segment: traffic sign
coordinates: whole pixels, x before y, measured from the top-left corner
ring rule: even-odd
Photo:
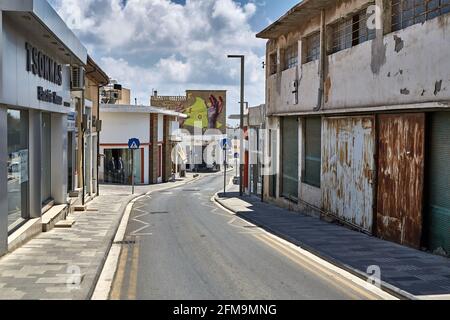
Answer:
[[[237,159],[239,158],[239,153],[234,153],[234,158]]]
[[[231,143],[230,139],[226,138],[225,138],[221,140],[220,144],[222,148],[222,149],[227,150],[231,149]]]
[[[139,149],[140,147],[140,143],[139,139],[135,138],[130,138],[132,139],[129,139],[128,145],[129,149],[136,150],[134,149]]]

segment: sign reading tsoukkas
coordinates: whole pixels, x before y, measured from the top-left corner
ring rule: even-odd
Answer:
[[[26,53],[26,68],[27,72],[31,73],[58,86],[62,86],[63,76],[63,67],[52,58],[48,56],[38,49],[27,42],[25,45]],[[63,98],[57,94],[57,92],[47,89],[41,86],[37,86],[37,100],[58,105],[63,105]]]

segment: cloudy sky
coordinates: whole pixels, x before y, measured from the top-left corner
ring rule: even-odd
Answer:
[[[228,114],[237,113],[239,109],[239,78],[240,72],[238,60],[226,59],[227,54],[246,54],[246,100],[252,105],[264,104],[264,71],[261,64],[264,60],[265,40],[255,39],[255,33],[260,31],[301,0],[129,0],[49,0],[52,5],[80,38],[93,58],[111,77],[132,90],[132,99],[137,98],[139,104],[148,104],[152,90],[157,90],[162,95],[184,95],[185,89],[228,89],[227,100]]]

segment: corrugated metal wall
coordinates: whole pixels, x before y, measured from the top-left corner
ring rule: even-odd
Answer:
[[[428,204],[426,212],[427,216],[427,225],[428,245],[431,250],[435,250],[441,248],[450,254],[450,153],[450,112],[438,112],[431,114],[430,129],[429,150],[428,177]]]
[[[371,233],[373,218],[374,183],[375,161],[374,157],[375,145],[375,122],[373,116],[362,116],[360,117],[352,117],[328,118],[324,120],[323,139],[323,152],[322,175],[323,209],[345,221]]]
[[[380,115],[378,119],[378,133],[379,139],[378,164],[377,221],[377,235],[381,238],[418,248],[420,247],[422,228],[424,157],[425,116],[422,112],[412,114],[392,114]]]

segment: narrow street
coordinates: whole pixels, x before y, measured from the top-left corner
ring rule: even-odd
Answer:
[[[217,299],[375,299],[379,297],[360,288],[336,274],[332,275],[288,247],[266,235],[263,231],[223,210],[211,201],[212,196],[221,188],[224,176],[218,174],[205,176],[198,181],[166,191],[156,192],[141,199],[135,205],[132,210],[110,299],[192,299],[196,300]]]

